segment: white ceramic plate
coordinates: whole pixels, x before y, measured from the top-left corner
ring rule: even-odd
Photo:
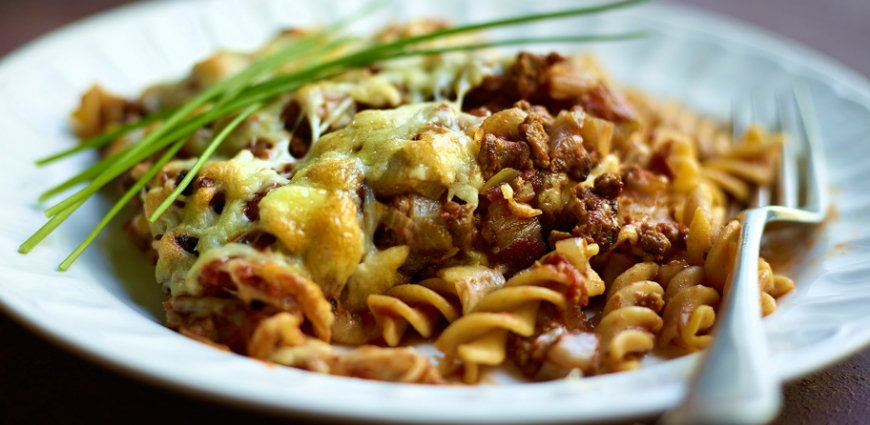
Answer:
[[[539,423],[627,418],[653,414],[677,403],[684,391],[684,382],[694,359],[690,356],[632,372],[577,380],[536,384],[461,387],[409,386],[323,376],[262,363],[209,348],[162,327],[161,295],[152,272],[115,225],[66,273],[56,272],[56,266],[96,223],[108,206],[106,199],[95,199],[28,256],[17,255],[16,247],[45,221],[35,195],[91,163],[95,157],[87,155],[40,170],[32,160],[73,144],[65,119],[87,86],[98,81],[114,91],[132,95],[151,83],[181,76],[190,65],[220,47],[251,49],[282,27],[332,19],[338,12],[356,9],[352,1],[206,0],[143,3],[115,10],[54,33],[9,56],[0,65],[0,135],[2,139],[0,208],[0,304],[7,312],[55,342],[117,370],[187,392],[280,413],[411,422]],[[528,28],[530,34],[610,32],[647,28],[654,33],[647,41],[595,46],[618,80],[679,99],[712,114],[725,117],[733,94],[760,87],[800,82],[809,86],[815,99],[827,150],[837,214],[815,243],[806,261],[790,270],[799,286],[764,323],[778,375],[786,381],[841,359],[870,341],[870,193],[862,187],[869,181],[870,85],[855,73],[813,52],[741,24],[681,8],[656,4],[595,18],[556,22]],[[397,2],[390,10],[396,17],[440,15],[467,21],[558,7],[559,3],[443,0],[427,2]]]

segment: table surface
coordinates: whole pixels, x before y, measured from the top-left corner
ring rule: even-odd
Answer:
[[[0,351],[0,423],[200,423],[225,424],[255,421],[265,424],[295,422],[266,416],[176,394],[161,388],[154,387],[104,369],[52,345],[0,313],[0,340],[5,341]],[[870,76],[870,24],[870,0],[680,0],[679,3],[691,4],[733,16],[779,33],[818,50],[844,63],[866,76]],[[785,384],[785,403],[776,424],[870,424],[870,347],[834,366],[805,378]],[[125,2],[118,0],[0,0],[0,56],[44,33],[62,25]]]

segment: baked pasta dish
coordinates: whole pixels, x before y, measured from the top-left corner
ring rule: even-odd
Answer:
[[[674,102],[665,102],[614,82],[593,57],[559,53],[499,55],[496,51],[447,51],[380,62],[312,81],[263,102],[247,115],[233,114],[199,127],[142,188],[132,203],[138,212],[124,227],[135,242],[156,264],[156,279],[165,293],[166,326],[202,343],[272,363],[341,376],[410,383],[479,383],[491,368],[506,364],[535,382],[638,369],[644,356],[676,356],[708,347],[720,297],[733,265],[740,223],[732,218],[744,208],[752,189],[772,182],[782,137],[753,126],[735,141],[725,127]],[[259,58],[306,37],[307,30],[292,30],[253,53],[219,53],[196,65],[188,76],[177,82],[151,87],[136,99],[123,99],[96,86],[85,94],[73,120],[78,136],[86,138],[181,107],[194,96],[251,67]],[[793,289],[793,281],[776,274],[763,259],[758,270],[758,298],[765,315],[775,311],[777,298]],[[423,21],[388,27],[374,37],[379,43],[445,28],[441,21]],[[155,129],[152,124],[118,137],[102,151],[108,157],[134,144]],[[158,159],[155,153],[118,179],[128,190]],[[214,137],[225,131],[226,137],[200,169],[189,174]],[[190,182],[154,222],[148,220],[186,178]],[[413,347],[430,343],[441,353],[428,357]],[[287,72],[303,64],[291,61],[276,72]],[[432,40],[430,48],[456,41]]]

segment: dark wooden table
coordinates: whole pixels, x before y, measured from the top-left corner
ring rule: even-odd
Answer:
[[[162,388],[157,388],[104,369],[52,345],[0,313],[0,423],[194,423],[227,424],[252,423],[276,424],[295,421],[266,416],[180,395]],[[870,0],[680,0],[681,3],[693,4],[734,16],[780,33],[819,50],[852,67],[867,77],[870,73]],[[785,404],[776,424],[870,424],[870,349],[865,349],[839,364],[800,380],[785,384]],[[69,22],[125,2],[116,0],[0,0],[0,56],[44,33]]]

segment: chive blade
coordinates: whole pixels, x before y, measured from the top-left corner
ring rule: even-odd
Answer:
[[[153,223],[163,214],[191,182],[201,168],[214,152],[236,127],[242,123],[245,119],[256,111],[261,105],[255,104],[248,107],[231,121],[212,141],[188,172],[184,179],[179,183],[175,189],[154,212],[148,219]]]
[[[181,124],[183,119],[210,100],[220,95],[235,85],[241,85],[245,86],[257,76],[252,73],[247,73],[243,72],[220,82],[207,89],[188,103],[177,110],[168,117],[164,123],[152,132],[146,135],[142,140],[128,148],[118,155],[117,162],[124,165],[128,168],[143,160],[146,156],[142,154],[148,145],[154,143]],[[51,217],[78,201],[87,199],[110,181],[124,172],[125,168],[117,166],[112,166],[105,172],[99,174],[84,188],[69,198],[47,209],[44,215]],[[298,51],[292,50],[293,54],[305,51],[303,49]]]
[[[508,18],[461,26],[435,31],[427,34],[399,39],[389,43],[380,44],[366,48],[334,60],[320,66],[325,70],[335,66],[349,65],[362,66],[376,62],[381,56],[393,54],[405,47],[439,38],[492,28],[530,23],[543,20],[549,20],[604,12],[636,5],[649,0],[625,0],[617,2],[579,8]],[[277,77],[252,87],[251,90],[262,89],[271,85],[280,85],[281,80],[293,78],[293,74]]]
[[[240,73],[237,81],[224,92],[215,104],[216,109],[224,106],[246,88],[255,80],[272,71],[284,64],[293,60],[301,58],[310,53],[310,49],[314,48],[317,43],[322,41],[326,36],[321,30],[313,34],[302,37],[302,39],[297,41],[286,48],[255,63]]]
[[[639,31],[637,32],[607,35],[589,35],[554,37],[542,37],[511,39],[463,45],[434,49],[424,49],[404,51],[386,58],[386,60],[399,58],[409,56],[428,55],[462,51],[477,50],[487,48],[528,44],[571,43],[603,42],[604,41],[621,41],[644,38],[649,36],[649,32],[645,31]]]
[[[218,111],[212,111],[194,116],[185,121],[169,134],[160,139],[131,159],[134,164],[139,163],[173,142],[190,136],[197,130],[233,110],[228,108],[224,108]],[[92,181],[118,160],[115,155],[103,158],[82,172],[58,185],[47,190],[40,195],[39,201],[43,202],[81,183]],[[235,103],[229,107],[240,109]],[[132,145],[124,149],[125,151],[131,149]]]
[[[155,154],[160,150],[180,139],[187,139],[204,126],[220,118],[240,109],[246,104],[250,103],[250,99],[246,99],[241,102],[236,101],[219,110],[211,110],[203,114],[197,115],[182,124],[170,133],[154,143],[126,162],[120,168],[126,167],[128,169]],[[38,201],[43,202],[77,185],[94,179],[111,168],[115,161],[115,156],[102,159],[84,171],[62,183],[42,193]],[[63,209],[66,205],[59,204],[45,210],[46,216],[51,217]]]
[[[174,111],[170,110],[149,115],[135,122],[125,125],[107,133],[102,134],[86,140],[75,147],[58,152],[50,156],[40,159],[35,162],[37,166],[43,166],[75,154],[103,146],[121,137],[126,134],[166,118]]]
[[[90,181],[96,176],[103,172],[113,162],[111,157],[106,157],[69,179],[41,193],[37,200],[41,203],[45,202],[57,195],[66,191],[79,184]]]
[[[112,208],[89,234],[59,266],[59,270],[66,271],[72,264],[93,242],[102,231],[110,222],[147,184],[150,180],[154,178],[164,165],[172,159],[184,145],[184,141],[178,141],[174,146],[165,152],[161,158],[116,202]]]
[[[35,162],[39,166],[45,165],[74,154],[105,145],[118,138],[132,131],[171,116],[177,109],[166,110],[143,117],[138,120],[106,133],[98,135],[84,141],[77,146],[40,159]],[[320,37],[338,32],[351,23],[385,6],[385,1],[372,1],[358,12],[344,17],[318,32]],[[261,66],[260,69],[273,69],[294,58],[286,57],[270,58],[270,64]],[[248,84],[237,84],[237,87],[246,88]],[[281,54],[289,56],[289,51]],[[228,91],[232,93],[233,89]]]
[[[85,202],[83,201],[79,201],[54,216],[44,225],[21,245],[19,247],[18,252],[24,254],[28,253],[51,233],[71,215],[75,211]]]
[[[648,0],[623,0],[610,3],[603,4],[536,14],[520,16],[477,23],[448,28],[413,37],[397,40],[405,45],[417,44],[421,42],[452,35],[456,35],[471,32],[492,28],[525,24],[539,21],[556,19],[600,13],[624,8],[638,5],[650,1]]]

